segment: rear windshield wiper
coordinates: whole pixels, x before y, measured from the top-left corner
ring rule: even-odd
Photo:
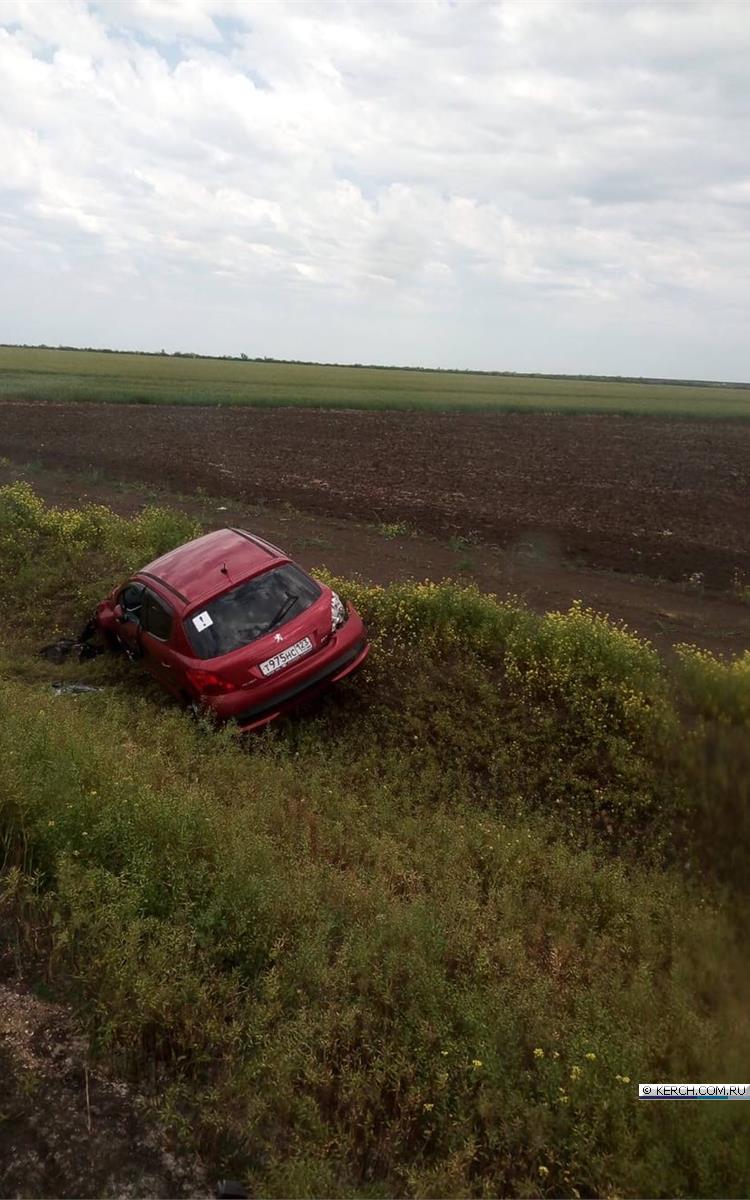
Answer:
[[[284,617],[291,608],[299,599],[299,595],[290,593],[267,627],[266,633],[271,631]]]

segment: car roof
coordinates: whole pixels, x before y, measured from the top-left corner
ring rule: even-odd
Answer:
[[[233,528],[225,528],[202,536],[171,551],[151,562],[137,572],[138,577],[159,583],[186,606],[216,595],[275,564],[290,561],[279,548],[244,530]]]

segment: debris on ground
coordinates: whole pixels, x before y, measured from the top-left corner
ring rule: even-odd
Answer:
[[[39,652],[41,656],[57,664],[61,664],[69,658],[73,658],[80,662],[87,661],[104,653],[104,647],[92,640],[97,630],[96,623],[92,617],[85,625],[77,636],[62,638],[41,648]]]
[[[71,657],[80,662],[88,661],[105,652],[103,647],[90,642],[81,642],[73,638],[64,638],[41,648],[39,652],[41,656],[59,665]]]
[[[52,689],[56,695],[67,694],[71,694],[76,695],[81,694],[101,692],[105,689],[99,686],[78,682],[71,681],[67,682],[57,681],[51,685]]]

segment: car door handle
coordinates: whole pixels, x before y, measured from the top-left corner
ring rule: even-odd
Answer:
[[[168,669],[172,669],[172,664],[168,662],[163,662],[163,660],[160,664],[160,665]]]

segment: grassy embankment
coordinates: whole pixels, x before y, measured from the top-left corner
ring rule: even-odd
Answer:
[[[743,1105],[638,1104],[637,1080],[744,1079],[750,1046],[747,1004],[747,858],[750,842],[750,655],[729,665],[686,650],[669,670],[647,644],[583,610],[541,618],[453,584],[375,588],[340,582],[370,624],[375,648],[366,671],[306,713],[247,743],[197,727],[118,659],[52,669],[33,652],[56,631],[73,628],[114,578],[194,532],[187,518],[155,509],[130,522],[100,508],[56,513],[19,485],[0,491],[0,603],[3,613],[0,737],[3,929],[30,978],[74,1005],[98,1053],[149,1090],[180,1136],[199,1144],[216,1176],[234,1173],[263,1195],[745,1195],[750,1151]],[[78,698],[52,695],[48,682],[61,674],[107,685],[103,693]]]
[[[97,401],[157,404],[215,404],[344,408],[393,409],[602,412],[680,417],[750,419],[750,388],[529,377],[226,360],[9,347],[0,347],[0,397],[60,401]]]

